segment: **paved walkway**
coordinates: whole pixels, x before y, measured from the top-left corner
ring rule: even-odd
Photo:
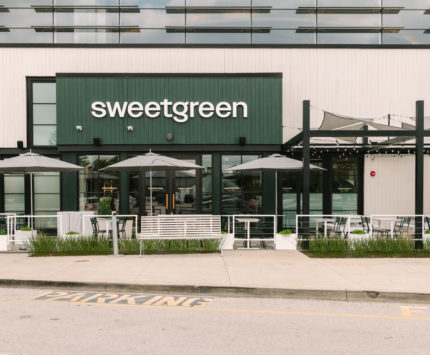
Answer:
[[[236,251],[225,251],[223,256],[218,254],[206,255],[171,255],[131,256],[116,257],[108,256],[40,257],[29,257],[25,254],[0,254],[0,279],[88,282],[123,283],[138,285],[183,285],[294,289],[313,290],[337,290],[423,293],[430,294],[430,258],[415,259],[395,258],[371,259],[311,259],[296,251],[238,250]]]

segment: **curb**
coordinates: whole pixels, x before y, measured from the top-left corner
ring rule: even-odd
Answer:
[[[0,287],[8,288],[31,288],[48,289],[81,290],[108,292],[156,293],[167,294],[196,295],[201,295],[225,297],[245,297],[268,298],[295,299],[324,300],[354,302],[384,302],[407,303],[425,303],[430,304],[430,294],[426,293],[389,292],[367,291],[331,290],[294,289],[274,288],[264,288],[221,286],[166,285],[157,285],[114,283],[90,282],[57,281],[41,280],[32,280],[0,279]]]

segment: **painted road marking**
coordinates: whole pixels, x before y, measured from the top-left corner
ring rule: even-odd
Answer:
[[[426,309],[427,311],[427,307],[423,306],[400,306],[401,311],[404,317],[411,317],[412,315],[412,313],[423,313]]]
[[[105,304],[116,305],[157,306],[180,307],[203,307],[208,305],[212,300],[212,298],[202,297],[178,296],[150,295],[122,294],[87,292],[69,292],[51,291],[35,297],[32,300],[39,301],[55,301],[73,303]]]
[[[430,321],[430,317],[420,317],[412,316],[414,310],[424,310],[424,306],[405,306],[412,307],[411,317],[406,314],[397,316],[385,315],[332,313],[295,311],[261,310],[249,309],[240,309],[222,308],[204,307],[212,302],[213,298],[199,297],[152,295],[134,295],[106,293],[84,292],[66,292],[52,291],[35,297],[31,299],[0,299],[0,302],[40,302],[53,303],[86,304],[99,306],[118,307],[132,307],[152,309],[171,309],[179,310],[219,312],[238,313],[265,314],[270,315],[282,315],[305,316],[368,319],[397,320],[409,320]],[[109,297],[113,295],[118,297]]]

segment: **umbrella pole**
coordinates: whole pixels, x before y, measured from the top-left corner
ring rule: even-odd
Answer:
[[[153,212],[152,205],[152,170],[150,167],[150,216],[152,216],[152,210]]]

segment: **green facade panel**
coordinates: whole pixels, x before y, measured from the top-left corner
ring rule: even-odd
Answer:
[[[103,145],[112,144],[238,144],[240,137],[246,137],[246,144],[282,144],[282,79],[279,75],[243,76],[191,76],[187,77],[163,76],[158,77],[150,76],[99,77],[93,76],[88,77],[64,74],[57,76],[57,145],[84,145],[93,144],[93,137],[99,137]],[[145,112],[140,118],[132,118],[127,110],[124,117],[120,118],[117,111],[112,119],[109,114],[102,118],[97,118],[92,115],[92,103],[97,102],[113,106],[116,101],[121,109],[132,102],[142,103],[143,107],[149,102],[159,103],[166,99],[171,103],[166,112],[184,120],[183,116],[175,115],[172,109],[173,104],[179,102],[210,102],[215,106],[221,102],[228,102],[232,107],[234,102],[246,104],[248,117],[244,117],[244,105],[238,104],[236,112],[238,117],[233,118],[233,109],[229,117],[225,118],[218,117],[216,110],[211,118],[201,117],[198,106],[194,107],[195,116],[181,123],[164,116],[164,105],[160,109],[160,115],[155,118],[148,117]],[[183,112],[185,106],[179,105],[177,111]],[[166,137],[169,133],[174,137],[170,142]],[[76,126],[82,126],[82,131],[78,130]],[[189,103],[187,115],[191,112]],[[133,131],[128,130],[129,125],[133,127]]]

